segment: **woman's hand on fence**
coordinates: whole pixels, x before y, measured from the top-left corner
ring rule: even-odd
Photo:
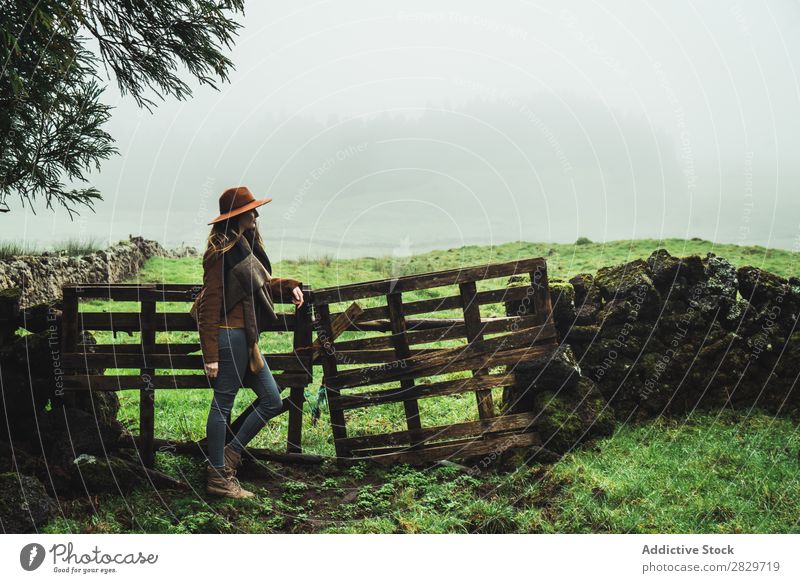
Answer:
[[[218,372],[218,362],[214,362],[210,363],[205,363],[205,371],[208,376],[213,379],[217,376]]]
[[[304,302],[304,297],[301,288],[298,286],[293,288],[292,292],[293,296],[292,301],[296,307],[302,306]]]

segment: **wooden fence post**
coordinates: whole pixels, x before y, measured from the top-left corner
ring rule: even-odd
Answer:
[[[480,308],[477,298],[477,287],[474,281],[459,284],[465,324],[466,336],[469,343],[483,338]],[[494,408],[491,388],[476,391],[477,405],[480,419],[488,419],[494,417]],[[488,373],[488,367],[472,371],[474,378]]]
[[[61,324],[61,354],[72,353],[77,350],[77,340],[79,332],[78,312],[79,308],[79,300],[74,287],[64,287],[62,290],[63,300],[63,304]],[[72,391],[67,392],[63,387],[57,388],[53,397],[53,408],[69,406],[75,406],[76,396]]]
[[[549,294],[549,284],[546,264],[530,272],[531,285],[534,290],[534,312],[539,325],[544,325],[552,315],[552,301]]]
[[[407,332],[401,292],[393,292],[386,295],[392,333],[392,340],[397,360],[408,358],[411,354],[407,336]],[[421,429],[421,423],[418,400],[414,399],[408,399],[403,401],[405,415],[408,429],[411,434],[411,449],[419,445],[420,441],[415,435],[415,430]],[[400,381],[401,388],[405,390],[416,385],[413,379],[404,379]]]
[[[295,310],[295,327],[293,339],[293,346],[297,357],[310,376],[313,374],[311,358],[312,352],[312,325],[310,305],[310,296],[307,286],[303,286],[304,304]],[[302,453],[302,420],[305,387],[292,386],[290,390],[289,403],[289,413],[287,448],[287,453]]]
[[[141,448],[140,456],[145,467],[154,468],[154,414],[154,402],[155,392],[151,380],[155,373],[155,369],[150,367],[140,369],[143,387],[140,391],[140,426]],[[156,302],[151,300],[141,302],[141,341],[143,353],[155,352],[156,329]],[[146,355],[144,364],[147,364]]]
[[[315,303],[314,307],[320,329],[319,334],[322,353],[322,363],[325,377],[334,377],[337,373],[337,360],[333,343],[334,337],[329,305],[324,303],[320,304]],[[332,430],[337,458],[349,457],[350,452],[340,443],[347,437],[343,410],[338,407],[339,395],[339,390],[334,388],[326,387]]]

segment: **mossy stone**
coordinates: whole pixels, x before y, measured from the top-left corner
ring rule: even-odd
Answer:
[[[586,378],[581,378],[574,389],[561,391],[543,391],[535,396],[534,411],[538,416],[534,426],[542,438],[542,445],[553,452],[560,453],[568,452],[582,442],[595,437],[609,435],[613,432],[615,423],[614,412],[593,382]]]
[[[47,493],[39,478],[10,472],[0,474],[0,524],[4,533],[34,533],[55,516],[57,507],[56,503]]]

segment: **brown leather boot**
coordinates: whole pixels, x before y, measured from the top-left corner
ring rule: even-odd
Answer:
[[[236,472],[241,465],[241,452],[238,452],[233,449],[229,443],[224,448],[224,457],[225,465],[229,467],[234,470],[234,476]]]
[[[246,490],[242,488],[238,480],[234,475],[234,470],[227,466],[218,469],[208,464],[207,469],[207,493],[234,498],[246,498],[253,497],[254,493]]]

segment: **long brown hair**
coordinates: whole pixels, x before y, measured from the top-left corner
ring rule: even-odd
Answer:
[[[207,239],[207,244],[204,256],[206,261],[212,261],[218,256],[226,252],[234,246],[244,234],[244,229],[239,230],[239,214],[226,220],[213,224]],[[256,223],[254,237],[254,241],[262,250],[264,246],[257,223]]]

